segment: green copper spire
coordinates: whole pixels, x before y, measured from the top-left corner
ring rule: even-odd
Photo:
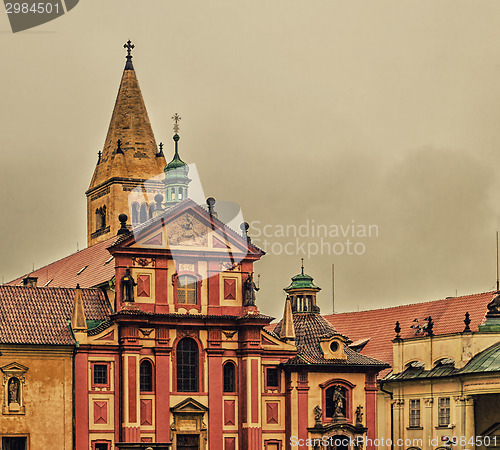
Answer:
[[[319,290],[321,289],[313,284],[314,278],[304,273],[303,257],[302,259],[301,273],[291,278],[292,283],[287,287],[283,289],[287,292],[294,289],[314,289]]]
[[[178,142],[180,138],[178,134],[179,128],[178,122],[182,119],[176,112],[172,118],[174,121],[174,134],[173,139],[175,143],[175,151],[173,159],[164,167],[165,179],[165,205],[169,207],[188,197],[188,186],[191,180],[188,176],[189,170],[189,166],[180,158],[178,148]]]

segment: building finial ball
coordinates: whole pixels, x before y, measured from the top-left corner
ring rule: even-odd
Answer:
[[[122,223],[126,223],[128,219],[128,216],[126,214],[122,213],[123,214],[120,214],[118,218],[121,224]]]

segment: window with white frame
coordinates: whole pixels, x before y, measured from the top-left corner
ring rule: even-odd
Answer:
[[[412,427],[420,427],[420,400],[418,399],[410,399],[409,404],[409,426]]]
[[[438,426],[441,427],[447,427],[450,423],[450,397],[446,397],[442,398],[438,398]]]

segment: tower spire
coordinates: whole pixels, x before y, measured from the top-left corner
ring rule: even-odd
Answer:
[[[87,192],[87,241],[89,246],[115,235],[119,227],[115,217],[122,213],[131,215],[129,204],[129,194],[139,185],[149,179],[148,185],[157,184],[157,190],[163,187],[162,179],[151,181],[155,176],[162,175],[166,162],[163,154],[158,152],[157,146],[137,77],[132,62],[132,50],[135,46],[130,40],[123,46],[127,51],[125,68],[123,72],[111,119],[99,162],[95,167],[94,174]],[[96,219],[96,214],[106,205],[106,222]]]

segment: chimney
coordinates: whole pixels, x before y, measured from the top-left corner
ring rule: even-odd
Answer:
[[[23,282],[23,286],[33,287],[37,287],[37,283],[38,277],[31,276],[27,276],[22,280]]]

